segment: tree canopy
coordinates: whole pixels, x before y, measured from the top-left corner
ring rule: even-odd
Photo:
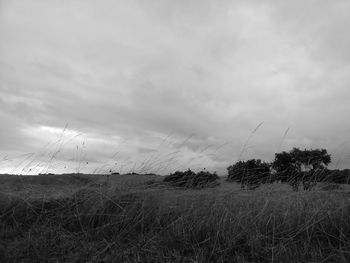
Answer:
[[[314,171],[320,169],[325,169],[331,161],[331,155],[327,153],[327,149],[314,149],[306,150],[308,149],[301,150],[297,148],[293,148],[290,152],[283,152],[275,154],[275,158],[272,164],[272,168],[278,173],[295,172],[299,173],[304,170]]]

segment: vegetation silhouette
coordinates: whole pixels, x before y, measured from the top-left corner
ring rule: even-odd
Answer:
[[[172,186],[190,188],[198,188],[211,187],[215,186],[219,184],[218,181],[219,177],[215,172],[211,173],[207,171],[201,171],[197,173],[194,172],[189,169],[188,170],[184,172],[178,171],[165,177],[163,181],[164,182]]]
[[[255,189],[261,184],[266,183],[271,181],[270,163],[262,162],[259,158],[258,160],[254,159],[252,159],[245,161],[239,161],[233,165],[232,165],[227,168],[228,172],[227,181],[234,181],[240,183],[242,188],[246,187],[246,186],[250,189]]]
[[[330,170],[326,167],[331,163],[331,156],[326,149],[307,149],[301,150],[297,148],[293,148],[290,152],[285,152],[275,153],[275,158],[271,163],[262,161],[259,159],[252,159],[244,161],[239,161],[227,168],[228,173],[227,177],[227,181],[236,182],[241,184],[241,188],[254,189],[263,184],[277,182],[288,183],[294,191],[298,191],[301,184],[304,190],[310,190],[316,186],[320,182],[348,184],[350,179],[350,170],[345,170],[341,171],[337,170]]]

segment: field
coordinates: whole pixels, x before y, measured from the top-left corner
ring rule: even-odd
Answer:
[[[220,178],[220,185],[203,189],[185,189],[170,187],[162,182],[163,177],[155,175],[86,175],[71,174],[65,175],[23,176],[0,175],[0,262],[350,262],[350,191],[345,184],[338,189],[326,190],[319,185],[311,191],[292,191],[289,185],[277,183],[263,185],[254,190],[241,189],[239,184],[226,182],[224,178]]]

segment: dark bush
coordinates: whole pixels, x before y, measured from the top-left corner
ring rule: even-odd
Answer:
[[[263,162],[259,159],[253,159],[245,161],[240,161],[235,164],[228,167],[228,174],[227,181],[235,181],[241,183],[242,187],[247,186],[255,188],[251,186],[258,186],[263,183],[271,182],[270,163]]]
[[[215,173],[217,172],[211,173],[207,171],[201,171],[195,175],[193,183],[194,186],[197,187],[213,186],[219,183],[216,181],[219,179],[218,175]]]
[[[185,172],[177,171],[175,173],[165,177],[163,181],[164,182],[170,185],[178,187],[193,188],[201,188],[205,187],[214,186],[218,184],[217,180],[219,179],[218,175],[214,172],[215,173],[211,173],[207,171],[202,171],[198,173],[195,173],[189,169]]]
[[[167,183],[169,183],[174,186],[185,187],[188,183],[190,181],[195,177],[195,173],[189,169],[188,170],[184,172],[180,171],[176,171],[176,172],[165,177],[163,181]]]
[[[291,151],[287,152],[276,153],[272,166],[275,172],[274,180],[279,180],[283,182],[288,182],[292,186],[293,190],[298,190],[300,184],[302,183],[304,190],[311,190],[315,186],[317,182],[322,181],[326,178],[327,169],[327,165],[331,162],[331,157],[325,149],[319,149],[301,150],[297,148],[293,148]]]

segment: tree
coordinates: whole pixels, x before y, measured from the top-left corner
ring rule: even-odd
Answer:
[[[296,190],[301,182],[303,182],[304,188],[310,189],[310,181],[317,181],[317,175],[319,175],[321,171],[325,170],[328,165],[331,161],[331,155],[327,153],[327,150],[321,149],[301,150],[297,148],[293,148],[290,152],[286,152],[276,153],[275,158],[272,164],[272,168],[277,172],[275,178],[282,181],[287,181],[292,184],[293,188]]]
[[[270,176],[270,163],[263,162],[259,159],[252,159],[245,161],[239,161],[233,165],[227,167],[228,173],[227,181],[235,181],[241,184],[242,187],[246,186],[250,186],[256,187],[263,183],[265,183],[269,180]]]
[[[280,177],[278,178],[284,181],[284,179],[285,179],[283,175],[287,174],[291,174],[300,172],[300,167],[297,165],[295,160],[290,152],[289,153],[285,152],[281,152],[283,153],[277,153],[275,154],[275,158],[272,164],[272,167],[277,173]]]

